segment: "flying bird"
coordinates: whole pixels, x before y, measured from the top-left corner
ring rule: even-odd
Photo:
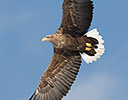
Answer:
[[[49,65],[43,74],[41,78],[38,86],[33,94],[30,98],[29,100],[62,100],[63,96],[66,96],[75,80],[80,68],[81,64],[81,58],[83,58],[86,63],[92,63],[92,62],[97,60],[103,54],[105,49],[103,45],[104,41],[97,30],[98,29],[94,29],[88,32],[89,27],[90,27],[93,15],[93,2],[90,0],[64,0],[62,5],[63,11],[63,15],[61,24],[59,28],[56,32],[55,34],[49,35],[42,39],[42,43],[44,41],[48,41],[52,43],[54,48],[54,51],[52,59]]]

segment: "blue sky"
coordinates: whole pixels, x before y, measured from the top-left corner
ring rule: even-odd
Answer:
[[[41,40],[46,35],[55,33],[61,22],[62,14],[61,6],[62,4],[62,0],[24,0],[20,1],[16,0],[0,0],[0,91],[0,100],[27,100],[35,90],[39,82],[41,76],[47,67],[51,59],[53,50],[51,43],[46,42],[42,43]],[[127,21],[128,15],[127,11],[128,7],[128,0],[93,0],[95,9],[94,10],[94,15],[92,23],[91,29],[97,28],[100,33],[105,41],[104,45],[105,45],[106,49],[105,54],[98,61],[88,65],[84,62],[83,62],[78,76],[71,90],[67,96],[62,100],[127,100],[128,96],[128,37],[127,27],[128,19]]]

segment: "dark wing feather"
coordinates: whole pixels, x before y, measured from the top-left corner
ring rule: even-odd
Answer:
[[[60,30],[61,30],[63,34],[69,34],[73,36],[81,36],[85,34],[88,30],[90,26],[92,20],[93,10],[93,4],[92,4],[93,2],[89,0],[64,0],[63,5],[63,16],[61,25],[59,29]]]
[[[54,48],[54,53],[51,61],[50,64],[46,70],[43,74],[39,84],[36,90],[36,91],[33,96],[28,100],[60,100],[64,97],[62,96],[66,96],[66,95],[70,89],[75,80],[77,74],[78,74],[81,63],[81,57],[78,52],[72,52],[55,49]],[[35,99],[32,99],[33,98]]]

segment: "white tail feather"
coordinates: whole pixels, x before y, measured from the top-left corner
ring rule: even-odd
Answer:
[[[97,44],[98,48],[94,50],[96,51],[96,52],[95,56],[90,56],[85,53],[81,53],[83,54],[80,53],[85,62],[88,63],[92,63],[93,61],[97,61],[98,58],[100,58],[101,54],[102,56],[105,50],[104,44],[103,46],[104,40],[103,41],[102,36],[100,36],[98,31],[96,30],[98,29],[94,29],[92,30],[85,34],[85,36],[86,34],[88,38],[89,37],[96,38],[97,39],[99,43]]]

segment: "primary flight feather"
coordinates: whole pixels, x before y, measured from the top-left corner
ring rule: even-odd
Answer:
[[[80,68],[81,64],[81,57],[83,58],[86,63],[92,63],[92,62],[97,60],[104,52],[104,47],[102,38],[99,34],[99,32],[95,29],[89,32],[88,31],[89,28],[91,24],[93,13],[93,2],[90,0],[64,0],[62,8],[63,8],[63,16],[62,21],[60,27],[56,32],[55,34],[46,36],[46,37],[41,40],[44,41],[48,41],[52,43],[54,48],[54,51],[52,59],[49,65],[46,70],[43,74],[37,88],[29,100],[60,100],[67,94],[75,80]]]

